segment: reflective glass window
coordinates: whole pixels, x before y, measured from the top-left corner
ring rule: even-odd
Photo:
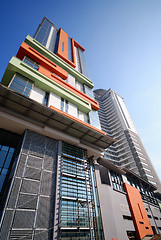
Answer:
[[[49,35],[52,25],[47,19],[44,19],[43,23],[42,24],[39,28],[36,34],[35,39],[43,45],[46,46],[46,45]]]
[[[11,89],[15,91],[28,97],[29,97],[33,84],[33,82],[26,78],[18,74],[16,74],[13,78],[9,87]]]
[[[26,56],[25,56],[23,60],[23,62],[24,62],[36,70],[40,69],[39,68],[39,65],[41,65],[32,59]]]
[[[71,61],[73,61],[72,54],[72,47],[71,38],[68,37],[68,59]]]
[[[88,70],[85,56],[84,52],[80,49],[79,48],[79,53],[81,65],[82,72],[85,76],[89,78],[89,74]]]
[[[99,119],[98,112],[94,110],[93,110],[89,112],[90,124],[95,127],[99,129],[101,129],[100,123]]]

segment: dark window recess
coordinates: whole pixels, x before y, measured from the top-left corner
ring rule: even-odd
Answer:
[[[135,231],[127,231],[127,235],[129,240],[138,240],[137,235]]]
[[[158,217],[154,216],[155,221],[156,220],[159,220]]]
[[[139,221],[140,224],[144,224],[144,222]]]
[[[30,66],[31,67],[35,69],[36,70],[38,70],[40,65],[39,63],[32,59],[27,56],[25,56],[23,60],[23,62],[24,62]]]
[[[144,227],[147,229],[149,229],[149,227]]]
[[[148,215],[148,218],[152,218],[151,215]]]
[[[47,106],[49,97],[49,93],[46,92],[45,95],[44,99],[43,104]]]
[[[133,220],[131,216],[123,215],[123,219],[128,220]]]
[[[109,185],[111,185],[110,182],[109,175],[107,169],[104,167],[99,165],[99,170],[101,179],[101,183]]]
[[[13,168],[15,167],[17,159],[18,151],[20,144],[21,140],[21,136],[8,131],[6,131],[2,129],[0,129],[0,204],[0,217],[1,219],[1,215],[8,191],[11,181],[12,177],[11,172],[12,174],[14,173]]]

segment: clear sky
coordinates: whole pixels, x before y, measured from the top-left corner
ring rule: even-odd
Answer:
[[[72,0],[64,1],[55,0],[41,1],[43,0],[13,1],[9,0],[0,2],[0,31],[1,35],[0,42],[0,50],[1,54],[0,63],[0,80],[2,77],[5,69],[12,56],[16,54],[20,45],[25,38],[27,34],[33,36],[39,24],[44,16],[48,18],[59,28],[63,28],[68,34],[82,45],[86,50],[86,56],[91,80],[95,83],[95,88],[102,88],[107,89],[111,88],[124,98],[127,107],[145,147],[161,180],[161,0],[86,0],[76,1]]]

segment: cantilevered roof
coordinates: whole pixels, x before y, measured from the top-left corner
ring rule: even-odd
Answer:
[[[27,118],[28,121],[32,123],[33,122],[40,126],[47,126],[67,134],[80,140],[80,142],[85,143],[91,145],[91,144],[102,149],[106,148],[114,142],[115,140],[106,135],[104,132],[76,118],[75,118],[68,114],[64,113],[56,108],[50,108],[37,102],[14,91],[5,86],[0,84],[0,105],[5,108],[11,111],[12,115],[18,114],[21,119]]]
[[[103,166],[109,169],[110,170],[111,170],[118,173],[122,175],[125,174],[125,171],[121,169],[107,160],[107,159],[99,157],[97,160],[98,163]]]

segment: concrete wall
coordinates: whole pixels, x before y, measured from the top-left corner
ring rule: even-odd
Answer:
[[[110,185],[101,183],[100,173],[99,171],[99,167],[100,166],[96,165],[96,179],[100,204],[101,213],[104,232],[105,240],[111,240],[115,238],[119,240],[128,240],[127,234],[126,231],[135,231],[135,228],[132,220],[128,220],[123,218],[123,215],[131,217],[131,213],[128,204],[125,193],[120,191],[113,190],[113,187]],[[104,169],[104,170],[108,172],[108,169]]]

